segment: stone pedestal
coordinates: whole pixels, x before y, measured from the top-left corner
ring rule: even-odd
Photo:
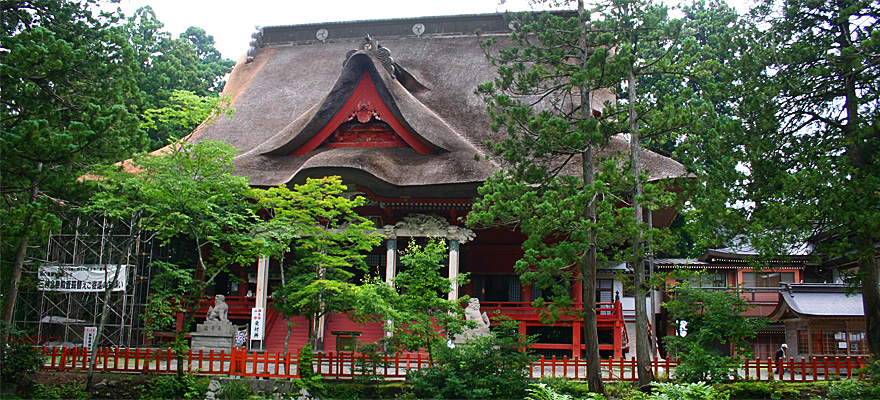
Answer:
[[[235,342],[235,336],[238,329],[228,320],[226,321],[207,321],[197,326],[197,331],[191,334],[192,338],[191,347],[194,353],[200,350],[208,351],[212,350],[230,352]]]

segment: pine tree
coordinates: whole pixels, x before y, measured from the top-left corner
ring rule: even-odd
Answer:
[[[139,94],[132,70],[137,68],[126,32],[116,24],[118,17],[105,13],[92,15],[93,1],[38,0],[27,2],[0,2],[3,35],[0,39],[0,86],[3,92],[0,104],[0,145],[3,161],[0,170],[0,192],[2,196],[3,278],[10,288],[5,294],[3,319],[9,323],[12,319],[22,270],[29,257],[28,250],[33,243],[42,241],[50,230],[59,226],[58,211],[72,201],[81,201],[85,183],[77,180],[94,164],[118,161],[127,157],[144,142],[132,101]]]

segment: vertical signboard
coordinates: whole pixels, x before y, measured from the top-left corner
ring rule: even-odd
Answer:
[[[95,342],[97,335],[97,327],[85,327],[83,337],[83,347],[87,349],[91,350]]]
[[[260,307],[261,308],[252,308],[250,331],[251,332],[250,337],[251,340],[263,340],[264,322],[264,308]]]

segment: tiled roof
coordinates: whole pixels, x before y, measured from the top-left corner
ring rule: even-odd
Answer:
[[[781,290],[781,302],[770,316],[775,320],[780,318],[789,311],[801,318],[833,318],[864,317],[865,314],[861,292],[849,293],[843,284],[789,284]]]

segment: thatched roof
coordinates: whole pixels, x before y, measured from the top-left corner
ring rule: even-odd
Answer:
[[[235,162],[237,174],[247,176],[253,186],[266,186],[303,181],[306,177],[339,174],[345,179],[369,186],[380,195],[429,195],[433,197],[473,197],[475,187],[502,166],[481,156],[489,153],[484,143],[499,136],[490,130],[484,102],[474,92],[477,86],[494,79],[494,70],[480,48],[487,35],[510,33],[501,15],[485,15],[354,22],[263,28],[261,46],[252,63],[246,63],[244,56],[236,65],[224,90],[233,99],[234,119],[217,119],[212,125],[197,129],[191,140],[211,139],[224,141],[242,150]],[[289,155],[315,136],[334,116],[352,93],[364,71],[368,73],[380,97],[396,119],[419,141],[431,149],[433,153],[423,154],[410,147],[373,147],[317,148],[304,155]],[[684,176],[684,168],[676,161],[647,151],[642,160],[652,180]],[[392,54],[394,69],[374,51],[363,50],[365,32]],[[626,151],[628,144],[620,139],[614,139],[606,152]],[[316,40],[315,34],[320,28],[329,31],[325,41]],[[415,35],[414,24],[422,24],[425,33]]]

